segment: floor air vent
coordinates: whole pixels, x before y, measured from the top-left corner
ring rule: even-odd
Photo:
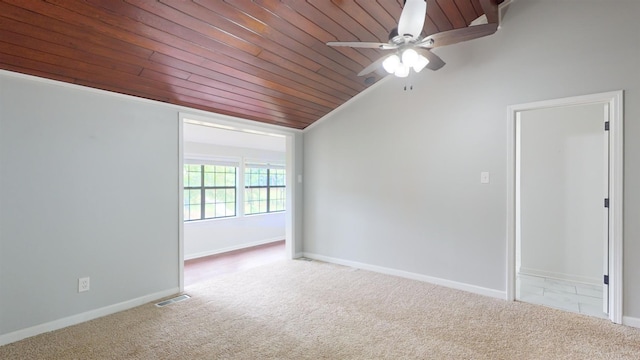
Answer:
[[[163,307],[170,304],[180,302],[188,299],[191,297],[188,295],[184,294],[177,297],[171,299],[165,300],[161,302],[154,304],[158,307]]]

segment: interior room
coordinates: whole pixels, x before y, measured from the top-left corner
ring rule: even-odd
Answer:
[[[583,0],[233,1],[34,1],[0,0],[0,358],[440,358],[639,358],[640,334],[640,210],[640,143],[640,42],[640,2],[633,0]],[[284,255],[275,262],[195,283],[185,281],[185,262],[284,240]],[[251,170],[277,173],[273,213],[249,207]],[[199,185],[189,182],[189,172],[234,174],[234,183]],[[202,200],[216,186],[223,190],[219,205]]]
[[[184,193],[184,263],[185,286],[222,274],[249,268],[275,260],[287,258],[285,253],[286,217],[285,198],[271,199],[271,195],[277,190],[284,195],[286,167],[286,139],[282,136],[266,133],[260,134],[222,128],[185,118],[183,126],[183,181],[187,189]],[[203,171],[223,170],[219,167],[233,170],[229,184],[218,184],[213,175],[209,185],[199,174]],[[189,175],[196,177],[195,183],[189,184]],[[237,191],[236,186],[239,182],[245,191]],[[190,195],[196,195],[194,202],[189,203]],[[278,183],[267,183],[279,176]],[[214,199],[200,201],[208,196]],[[253,177],[253,183],[245,184]],[[220,200],[220,192],[226,192]],[[249,248],[253,249],[251,256],[248,252]]]

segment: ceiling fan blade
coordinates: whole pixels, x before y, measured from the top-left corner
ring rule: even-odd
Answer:
[[[415,49],[419,54],[423,56],[429,60],[429,63],[425,67],[435,71],[439,69],[445,65],[445,63],[440,57],[436,55],[428,49],[424,48],[416,47]]]
[[[499,10],[497,2],[497,0],[480,0],[480,4],[487,18],[488,23],[493,23],[498,24],[499,22]]]
[[[421,34],[426,16],[426,9],[427,7],[426,0],[406,0],[405,4],[400,17],[398,27],[398,31],[399,35],[409,35],[417,39]]]
[[[328,42],[325,44],[329,46],[340,47],[366,48],[383,49],[381,50],[395,49],[399,46],[387,43],[362,42]]]
[[[416,44],[416,46],[426,48],[432,48],[450,45],[490,35],[496,32],[498,28],[498,23],[490,23],[488,24],[478,25],[446,31],[430,35]]]
[[[379,69],[384,61],[389,55],[380,58],[372,63],[366,67],[360,72],[356,75],[360,76],[363,76],[375,71]]]

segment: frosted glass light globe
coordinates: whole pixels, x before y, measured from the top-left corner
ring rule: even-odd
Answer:
[[[402,56],[402,63],[409,68],[413,66],[419,58],[419,54],[413,49],[410,48],[403,51]]]
[[[416,61],[413,66],[413,67],[417,74],[418,73],[422,70],[428,65],[429,61],[427,58],[421,55],[420,54],[418,58]]]
[[[403,78],[408,76],[411,68],[402,63],[400,63],[395,72],[395,74],[398,78],[399,77]]]
[[[385,59],[382,64],[384,69],[389,73],[395,73],[397,69],[400,64],[400,59],[398,55],[394,54]]]

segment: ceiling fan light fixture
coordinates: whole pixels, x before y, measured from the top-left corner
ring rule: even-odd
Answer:
[[[418,60],[420,55],[413,49],[411,48],[407,48],[409,49],[404,50],[402,54],[402,63],[407,67],[412,67],[416,64]]]
[[[398,55],[394,54],[385,59],[382,64],[384,69],[389,73],[395,73],[399,67],[401,63],[400,58]]]
[[[410,67],[400,62],[394,74],[398,77],[403,78],[408,76],[410,72]]]
[[[425,57],[421,55],[418,55],[418,57],[413,66],[414,71],[417,73],[418,73],[424,69],[429,63],[429,60]]]

